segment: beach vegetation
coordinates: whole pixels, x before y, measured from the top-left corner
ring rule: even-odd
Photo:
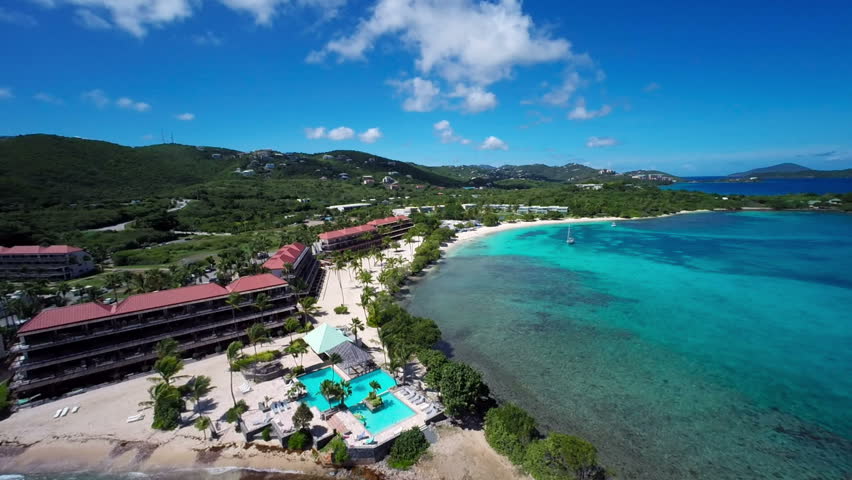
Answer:
[[[364,330],[365,326],[363,322],[357,317],[353,317],[350,322],[348,326],[349,331],[355,336],[355,343],[358,344],[358,332]]]
[[[301,323],[296,317],[290,317],[286,319],[284,325],[284,329],[290,336],[291,345],[293,341],[292,336],[293,332],[294,333],[301,327]]]
[[[346,305],[339,305],[333,309],[336,314],[345,314],[349,313],[348,308]]]
[[[342,465],[349,461],[350,457],[345,439],[340,435],[336,435],[322,450],[322,452],[329,454],[331,463],[338,465]]]
[[[423,454],[428,450],[429,444],[425,437],[424,433],[417,427],[413,427],[403,432],[395,441],[391,448],[388,465],[397,469],[406,470],[416,463]]]
[[[421,349],[416,354],[418,360],[427,370],[436,369],[440,369],[440,367],[448,361],[446,354],[438,350],[432,349]]]
[[[149,391],[153,399],[153,407],[154,411],[152,428],[166,431],[175,429],[180,426],[181,416],[181,412],[184,408],[182,398],[179,389],[166,383],[160,383],[151,387]]]
[[[203,398],[207,396],[216,387],[212,385],[212,379],[208,376],[200,375],[194,377],[186,384],[187,390],[186,396],[193,401],[194,409],[197,414],[200,414],[200,404]]]
[[[5,417],[11,405],[10,394],[10,390],[7,382],[0,382],[0,418]]]
[[[311,422],[313,420],[314,416],[307,404],[300,402],[293,415],[292,418],[293,423],[296,428],[301,430],[310,428]]]
[[[489,388],[483,381],[481,373],[469,365],[458,362],[449,361],[440,368],[440,378],[435,385],[439,391],[447,414],[451,416],[457,416],[461,414],[473,411],[478,404],[489,394]]]
[[[602,480],[606,478],[606,470],[597,464],[597,450],[591,443],[578,437],[557,433],[552,433],[544,439],[532,442],[527,449],[523,465],[524,469],[536,480]]]
[[[158,358],[161,359],[169,356],[178,357],[180,352],[180,348],[179,343],[175,340],[171,338],[166,338],[157,343],[155,349]]]
[[[271,430],[272,432],[271,426],[267,425],[261,432],[261,438],[265,441],[270,441],[271,439]]]
[[[312,436],[309,431],[304,430],[300,429],[300,430],[291,435],[288,441],[287,446],[289,450],[296,451],[300,451],[305,450],[311,447],[312,443]]]
[[[314,297],[307,296],[299,299],[298,302],[298,306],[303,315],[303,323],[306,324],[308,323],[308,317],[315,315],[320,312],[320,308],[317,304],[317,299]]]
[[[212,423],[209,417],[205,416],[199,416],[195,421],[193,425],[197,429],[203,433],[204,439],[206,442],[207,438],[207,430],[211,428]]]
[[[294,367],[293,368],[291,372],[291,377],[294,378],[299,376],[305,373],[305,367],[302,365],[298,365]]]
[[[246,334],[249,340],[249,343],[253,345],[256,356],[257,354],[257,348],[258,344],[261,344],[269,341],[269,333],[263,323],[258,322],[253,324],[246,330]]]
[[[234,406],[236,407],[237,403],[234,392],[233,385],[233,373],[235,369],[234,363],[240,356],[243,345],[240,341],[233,341],[228,346],[226,352],[226,356],[229,366],[229,389]]]
[[[231,363],[232,371],[238,371],[256,363],[261,363],[270,362],[280,358],[284,354],[279,350],[266,350],[250,355],[241,355]]]
[[[163,383],[169,386],[173,380],[184,378],[184,376],[177,375],[184,367],[182,360],[174,356],[168,355],[158,359],[155,363],[153,370],[159,377],[148,378],[150,381]]]
[[[240,400],[236,402],[235,406],[227,410],[224,416],[225,422],[239,424],[241,419],[241,415],[248,411],[248,406],[244,400]]]
[[[520,466],[524,461],[528,446],[538,437],[536,421],[524,410],[511,402],[498,407],[492,408],[488,411],[485,417],[485,437],[490,446],[499,453],[508,457],[511,462]]]

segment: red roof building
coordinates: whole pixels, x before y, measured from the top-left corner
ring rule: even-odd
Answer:
[[[297,242],[282,247],[267,261],[262,265],[274,276],[286,279],[291,282],[295,279],[299,279],[306,289],[305,294],[316,296],[319,292],[323,277],[323,273],[318,264],[311,248]]]
[[[63,245],[56,245],[44,247],[36,245],[23,245],[25,246],[0,247],[0,279],[18,280],[41,279],[52,281],[61,281],[79,277],[94,270],[95,266],[92,257],[78,247]]]
[[[216,284],[203,284],[130,296],[117,304],[109,305],[95,302],[45,310],[24,324],[18,331],[20,343],[12,348],[14,376],[11,388],[29,395],[38,392],[51,396],[96,382],[123,378],[128,375],[148,370],[156,359],[155,345],[166,337],[178,341],[183,356],[199,356],[224,350],[231,341],[244,337],[247,327],[261,321],[270,332],[280,331],[286,319],[294,314],[296,296],[291,292],[287,281],[270,274],[240,277],[225,288]],[[259,293],[266,294],[270,307],[262,312],[252,307]],[[236,310],[226,302],[231,293],[239,293],[243,305]]]

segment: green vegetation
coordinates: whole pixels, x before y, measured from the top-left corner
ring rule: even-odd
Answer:
[[[293,423],[296,428],[301,430],[310,428],[311,422],[314,418],[313,414],[308,406],[304,403],[300,403],[293,415],[292,419]]]
[[[11,405],[10,394],[10,390],[7,382],[0,382],[0,418],[4,418],[8,411]]]
[[[211,427],[212,423],[209,417],[203,416],[199,416],[194,423],[194,427],[203,433],[205,442],[207,438],[207,430]]]
[[[338,465],[342,465],[349,461],[350,458],[345,439],[341,436],[337,434],[321,451],[325,453],[330,453],[330,459],[333,464]]]
[[[485,437],[491,447],[499,453],[506,456],[516,465],[521,465],[524,461],[528,446],[538,437],[535,420],[524,410],[513,404],[509,403],[489,410],[485,418]]]
[[[606,477],[604,469],[597,464],[597,452],[594,446],[588,442],[577,437],[552,432],[547,438],[531,443],[527,450],[523,466],[526,471],[536,480],[598,480],[602,480]]]
[[[271,428],[270,426],[266,426],[261,432],[261,436],[264,441],[270,441],[271,439]]]
[[[241,415],[245,413],[249,409],[247,405],[244,400],[239,400],[234,407],[227,410],[224,417],[226,422],[231,423],[238,423],[241,419]]]
[[[278,350],[267,350],[269,351],[264,351],[251,355],[241,355],[239,356],[231,362],[231,371],[238,371],[251,365],[257,363],[270,362],[280,358],[284,354]]]
[[[299,430],[292,435],[288,440],[288,450],[299,451],[305,450],[311,447],[312,443],[312,437],[310,433],[303,430]]]
[[[422,431],[416,427],[412,427],[411,429],[404,432],[397,438],[391,448],[388,464],[393,468],[406,470],[416,463],[419,459],[427,450],[429,445]]]
[[[333,311],[337,314],[345,314],[349,313],[348,311],[348,307],[344,305],[339,305],[341,306],[334,307]]]

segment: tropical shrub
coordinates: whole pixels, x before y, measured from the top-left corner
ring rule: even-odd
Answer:
[[[239,400],[236,406],[229,408],[226,412],[224,417],[226,422],[231,423],[237,423],[241,415],[247,411],[248,411],[248,406],[244,400]]]
[[[155,386],[154,401],[154,415],[152,428],[160,430],[172,430],[178,427],[180,423],[180,415],[183,405],[179,389],[173,386],[163,383]]]
[[[533,442],[528,446],[523,465],[525,470],[536,480],[572,480],[576,479],[589,480],[605,479],[605,470],[597,464],[597,449],[590,443],[578,437],[556,433],[551,433],[547,438]]]
[[[524,461],[527,448],[535,439],[537,435],[535,420],[525,411],[516,405],[510,403],[488,410],[485,419],[485,437],[490,446],[497,452],[506,456],[515,464],[520,466]]]
[[[233,371],[238,371],[255,363],[264,362],[269,362],[280,358],[284,354],[278,350],[269,350],[267,351],[263,351],[256,354],[243,356],[233,362],[231,367]]]
[[[489,392],[487,385],[483,382],[481,373],[466,364],[449,361],[440,368],[440,379],[437,384],[439,390],[448,415],[455,416],[473,409],[483,396],[487,396]]]
[[[312,437],[310,433],[304,430],[299,430],[291,436],[288,440],[288,449],[293,450],[305,450],[309,448],[312,444]]]
[[[331,460],[333,464],[340,465],[346,463],[350,458],[345,440],[340,435],[336,435],[323,449],[323,452],[331,452]]]
[[[422,431],[416,427],[402,433],[396,440],[391,448],[388,464],[393,468],[405,470],[415,464],[422,455],[428,449],[429,445]]]
[[[295,427],[301,430],[307,429],[309,427],[312,420],[314,416],[309,407],[304,403],[300,403],[293,415],[292,420]]]
[[[266,426],[261,432],[261,436],[264,441],[267,441],[271,440],[271,428],[270,426]]]
[[[7,381],[0,383],[0,418],[2,418],[6,413],[11,404],[10,398],[10,392]]]
[[[348,307],[344,305],[339,305],[341,306],[334,307],[334,312],[337,314],[345,314],[349,313],[348,308]]]

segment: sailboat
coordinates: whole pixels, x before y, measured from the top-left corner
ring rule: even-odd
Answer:
[[[575,243],[575,239],[574,238],[571,234],[571,226],[569,225],[567,237],[566,242],[567,244],[572,245]]]

